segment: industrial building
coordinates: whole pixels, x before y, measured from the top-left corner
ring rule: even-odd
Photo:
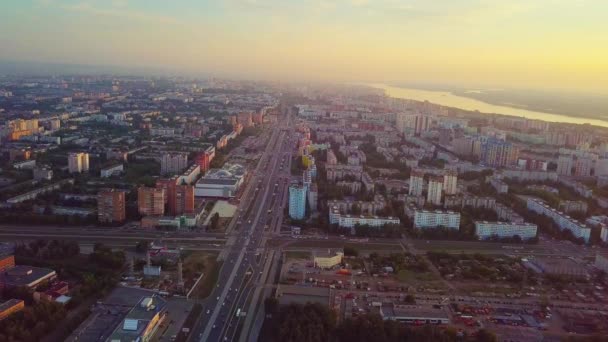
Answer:
[[[219,169],[210,169],[195,185],[194,191],[196,197],[206,197],[229,198],[235,197],[236,194],[244,182],[246,175],[246,170],[241,164],[225,164],[223,168]]]
[[[157,296],[142,298],[138,304],[132,308],[120,324],[116,327],[111,335],[107,340],[113,342],[133,342],[131,341],[145,342],[149,341],[165,318],[167,314],[166,310],[167,304],[165,300]]]

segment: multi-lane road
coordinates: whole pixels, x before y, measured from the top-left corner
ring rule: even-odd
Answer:
[[[287,190],[290,179],[290,164],[291,154],[295,147],[296,139],[289,133],[291,116],[288,111],[273,129],[268,143],[249,181],[241,199],[238,210],[229,226],[226,246],[220,257],[223,262],[216,286],[204,303],[202,315],[190,334],[191,340],[210,341],[235,341],[248,331],[242,331],[245,314],[253,314],[250,309],[255,310],[258,301],[252,301],[254,288],[264,282],[273,260],[273,252],[268,253],[265,247],[266,235],[280,228]]]

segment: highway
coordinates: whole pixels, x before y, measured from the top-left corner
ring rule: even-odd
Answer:
[[[281,224],[285,197],[291,177],[289,165],[291,154],[295,148],[296,140],[288,132],[292,113],[288,112],[273,129],[268,143],[243,194],[237,212],[229,226],[226,246],[220,257],[224,261],[218,277],[217,285],[204,303],[204,308],[201,317],[190,334],[191,340],[210,341],[238,341],[243,316],[237,317],[237,312],[246,312],[253,291],[270,267],[270,262],[274,258],[269,258],[265,246],[266,237],[264,235],[279,229]]]

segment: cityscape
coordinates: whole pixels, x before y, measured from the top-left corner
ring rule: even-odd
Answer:
[[[504,77],[505,90],[472,90],[475,81],[463,78],[458,87],[409,86],[438,81],[436,74],[410,71],[402,83],[360,76],[359,59],[318,66],[318,76],[306,78],[310,64],[285,75],[283,71],[301,64],[289,51],[284,62],[264,57],[270,43],[255,35],[262,28],[251,28],[250,55],[231,53],[256,64],[226,72],[227,63],[194,71],[188,63],[168,62],[161,66],[114,63],[114,57],[127,60],[148,50],[133,39],[137,31],[126,24],[167,25],[167,36],[180,25],[170,4],[162,14],[156,3],[136,8],[133,1],[112,1],[110,5],[56,1],[32,2],[31,13],[61,11],[92,22],[93,39],[106,21],[123,23],[127,38],[116,36],[107,65],[95,59],[82,64],[75,50],[86,50],[88,45],[63,47],[76,59],[47,57],[56,48],[41,42],[39,59],[21,58],[12,37],[4,42],[11,52],[0,52],[0,341],[71,341],[143,342],[172,341],[295,342],[412,341],[608,341],[608,107],[600,95],[601,81],[589,81],[581,98],[580,116],[571,92],[560,98],[549,91],[551,77],[541,73],[520,78],[522,85],[547,92],[527,98],[509,87],[517,80]],[[327,4],[317,12],[297,5],[276,6],[275,2],[237,1],[223,4],[241,18],[241,10],[279,25],[283,14],[294,18],[294,27],[306,26],[291,11],[300,10],[303,18],[316,18],[330,32],[321,18],[337,9]],[[360,33],[348,24],[353,17],[362,20],[361,32],[370,24],[358,11],[377,16],[371,1],[353,1],[338,24]],[[382,1],[383,5],[418,24],[416,5],[434,13],[422,18],[435,20],[435,6]],[[546,9],[541,6],[496,6],[484,13],[517,18]],[[233,31],[223,32],[217,21],[218,46],[204,39],[214,57]],[[192,4],[192,17],[184,12],[181,42],[190,34],[187,23],[201,9]],[[10,20],[0,26],[0,32],[22,36]],[[340,40],[334,37],[339,55],[356,48]],[[352,68],[354,79],[323,70]],[[579,88],[587,76],[581,71],[569,86]],[[489,83],[479,65],[478,84]],[[7,13],[20,13],[20,6],[6,6]],[[328,51],[306,51],[304,42],[300,56]],[[386,21],[398,15],[382,12]],[[445,28],[454,24],[444,16]],[[38,25],[31,30],[46,35]]]

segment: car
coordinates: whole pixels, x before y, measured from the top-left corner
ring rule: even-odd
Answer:
[[[219,301],[220,297],[219,296],[215,299]],[[219,286],[219,285],[218,284],[218,286]]]

